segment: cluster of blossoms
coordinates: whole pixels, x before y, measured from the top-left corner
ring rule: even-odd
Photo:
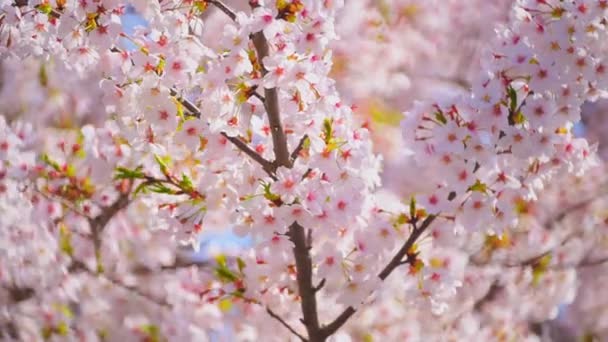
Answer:
[[[594,149],[570,133],[583,102],[603,95],[606,80],[603,63],[607,1],[518,1],[511,25],[498,30],[498,38],[482,56],[483,74],[475,79],[472,94],[436,103],[416,105],[403,122],[404,143],[422,167],[442,170],[426,178],[424,188],[405,202],[378,191],[381,158],[373,154],[370,130],[354,121],[351,105],[342,101],[331,78],[336,16],[343,4],[338,1],[293,0],[253,1],[239,13],[218,0],[184,1],[56,0],[0,1],[0,338],[30,340],[52,339],[109,340],[210,340],[215,336],[239,340],[285,340],[285,335],[320,342],[337,332],[358,310],[381,309],[384,321],[362,312],[359,326],[346,326],[353,338],[369,336],[363,327],[387,333],[377,337],[444,340],[455,335],[485,339],[533,336],[525,322],[555,317],[558,297],[571,297],[576,271],[547,269],[588,258],[571,254],[561,230],[517,235],[532,207],[531,201],[550,178],[594,165]],[[231,230],[252,243],[232,258],[219,256],[213,261],[200,262],[187,251],[198,246],[200,233],[210,229]],[[558,255],[557,261],[533,254],[526,268],[503,272],[513,257],[542,245]],[[130,34],[123,31],[121,16],[135,10],[147,23]],[[213,10],[229,19],[219,34],[207,26],[205,14]],[[503,306],[515,298],[529,303],[517,312]],[[389,65],[387,75],[402,86],[407,80]],[[345,18],[361,6],[355,2],[345,4]],[[429,326],[438,313],[445,313],[443,325]],[[410,316],[409,325],[389,324]],[[493,306],[480,305],[490,296]]]
[[[584,139],[574,138],[572,132],[573,123],[580,120],[580,108],[584,101],[597,99],[602,94],[606,81],[602,59],[603,51],[603,29],[606,6],[605,2],[552,2],[542,1],[534,4],[522,4],[516,8],[514,26],[498,30],[499,38],[483,57],[485,71],[473,84],[472,95],[438,103],[418,104],[408,113],[402,127],[417,160],[425,165],[443,169],[447,177],[430,182],[436,189],[422,199],[430,212],[454,215],[456,224],[461,224],[468,230],[493,230],[499,233],[514,224],[521,209],[521,201],[535,198],[537,192],[551,177],[563,172],[583,171],[594,164],[593,150]]]

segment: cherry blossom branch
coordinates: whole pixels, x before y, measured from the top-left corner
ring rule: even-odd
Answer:
[[[273,147],[275,159],[272,163],[274,170],[281,166],[290,167],[294,164],[288,149],[286,134],[281,121],[279,101],[278,100],[278,89],[276,88],[265,88],[263,97],[255,93],[262,101],[268,116],[273,142]],[[268,42],[262,31],[254,34],[250,37],[253,43],[257,53],[257,57],[262,70],[262,76],[265,76],[268,72],[263,63],[263,59],[269,55],[270,49]],[[208,0],[209,3],[215,6],[227,15],[234,21],[237,18],[235,12],[219,0]],[[254,7],[256,6],[252,1],[250,4]]]
[[[608,189],[607,184],[602,184],[599,191],[593,196],[581,201],[571,205],[562,211],[558,214],[554,216],[544,223],[548,230],[552,230],[555,225],[561,222],[566,218],[568,214],[585,208],[592,203],[602,196],[608,194]]]
[[[271,310],[270,308],[266,307],[267,312],[270,316],[278,321],[292,333],[298,337],[301,341],[305,342],[309,341],[305,338],[300,334],[290,325],[278,315]]]
[[[236,20],[236,13],[220,0],[206,0],[207,2],[208,3],[213,5],[223,12],[234,21]]]
[[[292,165],[288,148],[286,135],[281,121],[280,110],[278,99],[278,88],[264,88],[264,106],[267,113],[271,131],[275,156],[274,164],[275,168],[280,166],[291,167]],[[263,63],[263,59],[269,55],[270,48],[267,40],[262,31],[253,34],[252,40],[257,52],[257,57],[262,69],[262,76],[266,75],[268,72]]]
[[[307,238],[305,228],[295,221],[289,228],[289,235],[291,240],[294,244],[293,250],[296,266],[296,275],[299,293],[301,300],[301,308],[303,316],[303,321],[308,333],[308,337],[310,341],[323,341],[326,337],[320,328],[317,310],[316,293],[312,280],[312,262],[310,254],[310,246],[307,242]]]
[[[435,219],[438,215],[429,215],[418,228],[416,222],[413,223],[413,229],[411,234],[403,245],[391,260],[378,275],[381,280],[385,280],[395,269],[401,265],[403,259],[419,238]],[[323,336],[330,336],[333,334],[352,317],[356,311],[356,309],[352,307],[348,307],[333,321],[322,329]]]
[[[273,176],[275,168],[272,163],[261,156],[238,138],[228,136],[225,132],[220,133],[225,137],[240,150],[249,156],[255,161],[258,162],[269,175]],[[189,113],[196,118],[200,118],[202,115],[201,111],[197,107],[197,106],[187,99],[179,95],[178,91],[174,88],[170,88],[170,95],[176,97],[179,103],[184,106]],[[222,6],[222,8],[228,9],[229,13],[235,13],[227,8],[228,7],[219,1],[214,0],[208,2],[216,6]],[[122,53],[122,50],[116,47],[114,47],[110,50],[117,53]],[[265,99],[258,94],[254,92],[264,103]]]
[[[295,162],[303,148],[308,138],[308,135],[304,135],[299,142],[297,146],[292,152],[290,156],[290,159],[292,164]]]
[[[202,115],[201,111],[197,108],[197,106],[190,101],[183,97],[179,95],[179,94],[176,89],[172,88],[170,88],[170,94],[171,96],[175,96],[178,101],[186,108],[191,115],[199,119]]]
[[[274,168],[272,163],[264,158],[240,139],[236,137],[232,137],[227,135],[226,133],[222,132],[221,134],[240,150],[262,166],[267,173],[272,176],[274,173]],[[198,108],[193,103],[186,99],[180,96],[175,89],[171,88],[170,93],[171,95],[176,97],[179,102],[186,108],[189,113],[195,117],[200,118],[202,114]]]
[[[75,271],[81,271],[93,277],[107,282],[117,287],[127,291],[147,301],[163,307],[171,309],[173,307],[169,303],[162,299],[157,298],[149,294],[142,291],[138,288],[134,286],[130,286],[124,283],[118,279],[111,277],[107,275],[98,273],[91,270],[82,262],[77,260],[73,260],[70,270]]]
[[[101,234],[110,220],[115,216],[118,212],[127,207],[130,202],[129,197],[131,186],[129,188],[125,193],[120,194],[119,198],[111,205],[103,210],[101,214],[94,218],[89,220],[90,227],[91,231],[91,236],[94,247],[96,257],[98,262],[100,262],[100,253],[102,241],[101,240]]]
[[[490,286],[488,290],[485,295],[484,295],[475,302],[473,306],[473,309],[477,311],[481,310],[481,309],[484,305],[486,303],[493,301],[496,297],[502,290],[503,286],[498,283],[498,281],[494,281]]]
[[[275,171],[272,163],[264,158],[262,156],[252,149],[244,142],[240,139],[236,137],[229,137],[225,132],[220,133],[239,149],[255,161],[261,165],[264,170],[270,175],[273,176]]]
[[[320,328],[317,309],[316,294],[322,285],[314,286],[312,280],[312,262],[310,254],[311,242],[310,236],[307,237],[305,230],[298,222],[293,222],[289,228],[289,236],[294,245],[293,252],[296,265],[298,289],[301,300],[301,306],[304,324],[310,341],[323,341],[336,330],[329,333]],[[272,163],[273,171],[282,166],[290,168],[304,146],[307,136],[304,136],[292,153],[289,152],[286,135],[282,125],[278,97],[278,88],[264,88],[264,106],[268,116],[273,144],[275,159]],[[269,73],[263,62],[264,58],[269,56],[270,48],[264,33],[260,31],[252,35],[251,39],[257,52],[257,58],[262,70],[262,77]],[[209,1],[234,20],[236,18],[234,12],[218,1]],[[302,340],[302,336],[287,326],[289,330]],[[256,2],[249,2],[252,7],[257,7]],[[274,314],[268,309],[268,313],[277,320]]]
[[[206,261],[186,260],[178,258],[173,264],[168,265],[164,265],[159,268],[159,270],[164,271],[175,271],[188,268],[195,267],[201,269],[212,265]],[[152,269],[142,265],[133,269],[133,273],[139,275],[147,275],[152,273],[157,269]]]

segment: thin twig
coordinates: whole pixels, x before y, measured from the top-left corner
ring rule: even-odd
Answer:
[[[274,168],[272,163],[264,158],[254,150],[250,148],[247,144],[237,137],[233,137],[229,136],[224,132],[220,133],[226,138],[240,150],[250,157],[255,161],[260,164],[267,173],[272,176],[274,175]],[[192,116],[199,118],[201,117],[201,111],[193,103],[186,99],[178,96],[178,92],[171,87],[170,92],[171,95],[176,97],[179,102],[183,105]]]
[[[419,228],[414,223],[414,229],[404,244],[391,260],[379,274],[378,276],[381,280],[385,280],[396,268],[400,266],[403,259],[425,230],[430,226],[437,216],[438,215],[429,215],[423,222]],[[348,321],[348,320],[357,310],[350,306],[344,310],[336,319],[326,326],[322,328],[323,335],[330,336],[336,332],[340,327]]]
[[[236,21],[236,13],[230,8],[220,0],[207,0],[207,2],[213,5],[226,14],[231,20]]]
[[[254,91],[251,95],[257,98],[263,102],[264,103],[266,101],[264,97],[258,93],[256,92],[258,91]]]
[[[119,198],[111,205],[105,208],[101,214],[94,218],[88,220],[90,225],[91,233],[91,237],[94,247],[96,258],[98,258],[98,262],[99,262],[101,246],[102,242],[101,239],[101,235],[103,231],[111,219],[120,211],[128,206],[129,202],[129,195],[131,186],[129,186],[129,190],[125,193],[120,194]]]
[[[292,164],[295,162],[303,148],[304,148],[305,143],[307,140],[308,139],[308,135],[304,135],[300,141],[299,142],[297,146],[292,152],[290,158]]]
[[[301,341],[305,342],[309,341],[305,338],[300,334],[290,325],[285,321],[278,315],[271,310],[270,308],[266,307],[266,310],[269,315],[278,321],[291,332],[298,337]]]
[[[69,268],[73,271],[81,271],[90,275],[94,277],[105,281],[115,286],[126,290],[135,295],[150,302],[163,307],[171,309],[172,308],[171,304],[170,304],[163,299],[160,299],[142,291],[138,288],[134,286],[130,286],[115,278],[113,278],[105,274],[101,274],[97,272],[94,272],[88,268],[85,264],[77,260],[73,260],[72,266]]]
[[[321,290],[324,286],[326,282],[326,278],[323,278],[317,286],[315,286],[314,291],[317,292]]]
[[[170,88],[170,92],[171,96],[175,96],[178,101],[186,108],[191,115],[197,118],[199,118],[202,116],[201,111],[197,108],[198,107],[185,98],[179,95],[176,89],[172,88]]]
[[[255,161],[260,164],[265,171],[272,176],[274,175],[274,171],[273,164],[269,161],[262,157],[262,156],[252,149],[244,142],[240,139],[235,137],[229,137],[226,133],[222,132],[221,134],[237,147],[240,150],[250,157]]]

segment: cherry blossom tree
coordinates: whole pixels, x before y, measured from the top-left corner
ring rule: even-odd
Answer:
[[[602,136],[602,101],[608,89],[605,60],[608,34],[608,0],[428,1],[255,0],[223,2],[219,0],[0,0],[0,338],[5,340],[152,341],[236,340],[369,341],[552,340],[565,328],[573,338],[607,339],[608,302],[599,297],[608,265],[605,168],[597,145],[575,134],[584,107],[586,136],[594,141]],[[202,261],[197,255],[201,233],[223,230],[248,239],[249,246]],[[137,13],[147,24],[127,34],[122,22],[128,10]]]

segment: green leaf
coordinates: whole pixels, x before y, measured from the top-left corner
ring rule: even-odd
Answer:
[[[74,251],[73,247],[71,243],[71,233],[67,227],[63,224],[61,224],[59,230],[59,244],[60,250],[70,257],[72,256]]]
[[[326,118],[323,122],[323,134],[324,142],[328,145],[329,145],[333,137],[333,131],[332,124],[333,124],[331,119]]]
[[[445,125],[446,123],[447,125],[447,119],[444,114],[441,110],[437,110],[439,111],[435,112],[435,119]]]
[[[138,167],[132,170],[124,167],[117,167],[115,170],[115,174],[114,179],[116,180],[129,179],[141,179],[145,178],[145,175],[142,170],[143,168],[142,166],[138,166]]]
[[[228,282],[233,282],[237,280],[238,280],[238,278],[231,270],[226,267],[220,267],[222,266],[215,268],[215,273],[218,278],[223,281]]]
[[[265,183],[264,185],[263,183],[264,191],[264,197],[270,201],[275,202],[280,200],[280,195],[275,194],[270,191],[271,184],[269,183]]]
[[[36,6],[36,8],[39,12],[43,14],[47,14],[47,15],[51,13],[53,9],[50,3],[44,3]]]
[[[154,157],[159,166],[162,173],[166,175],[170,174],[169,173],[169,169],[168,165],[171,161],[171,158],[168,156],[162,157],[158,155],[155,154]]]
[[[484,193],[484,194],[487,193],[487,185],[484,183],[480,182],[480,180],[476,180],[475,184],[471,185],[468,190],[470,191]]]
[[[512,115],[512,119],[515,125],[516,124],[521,124],[525,122],[527,120],[521,111],[517,111]]]
[[[517,93],[515,89],[512,86],[508,85],[510,86],[507,89],[507,94],[509,98],[509,108],[510,112],[515,112],[517,107]]]
[[[70,319],[74,318],[74,314],[68,305],[62,304],[57,304],[56,306],[55,304],[55,309],[60,312],[63,316],[69,319]]]
[[[239,257],[236,258],[239,271],[241,274],[246,266],[246,265],[245,261]]]
[[[227,265],[226,256],[223,254],[219,254],[215,256],[215,259],[217,263],[220,267],[226,267]]]
[[[178,185],[183,191],[187,192],[191,192],[194,190],[194,186],[190,177],[185,174],[182,174],[182,178],[178,184]]]
[[[397,225],[402,225],[410,221],[407,215],[403,213],[398,216],[396,221]]]
[[[414,196],[412,196],[410,200],[409,209],[409,213],[411,218],[413,219],[416,215],[416,200]]]
[[[60,165],[56,162],[51,159],[47,154],[43,154],[41,157],[42,161],[46,164],[50,166],[56,171],[60,171],[61,169]]]
[[[532,280],[533,285],[538,285],[543,275],[545,274],[552,259],[552,255],[551,254],[547,254],[534,263],[532,267],[533,281]]]
[[[208,5],[207,1],[203,0],[197,0],[199,1],[194,1],[193,6],[199,13],[203,13],[208,7]]]
[[[517,107],[517,93],[515,89],[510,85],[507,89],[507,93],[509,98],[509,107],[508,124],[512,126],[518,124],[525,122],[525,117],[521,111]]]
[[[149,325],[144,325],[140,327],[140,330],[145,334],[148,339],[146,340],[149,342],[161,342],[162,340],[161,336],[160,329],[157,325],[151,324],[147,324]]]
[[[307,136],[304,141],[302,146],[304,150],[305,150],[309,149],[311,145],[311,141],[309,137]]]
[[[47,87],[48,85],[48,74],[46,70],[46,67],[44,63],[42,63],[39,70],[38,76],[40,83],[43,87]]]
[[[177,192],[176,191],[168,187],[161,182],[158,182],[151,184],[146,188],[149,190],[155,193],[164,194],[168,194],[173,195]]]
[[[61,336],[67,336],[69,332],[69,328],[68,324],[64,322],[60,322],[55,328],[56,333]]]
[[[134,196],[137,196],[140,192],[145,194],[146,193],[148,192],[148,189],[147,189],[150,184],[144,182],[140,184],[136,187],[136,188],[134,192]]]
[[[103,274],[105,270],[103,264],[101,255],[101,251],[97,250],[95,254],[96,258],[96,272],[99,274]]]

